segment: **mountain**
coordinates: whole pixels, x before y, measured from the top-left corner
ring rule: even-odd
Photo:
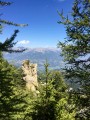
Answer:
[[[60,49],[54,48],[30,48],[25,51],[21,53],[3,53],[4,58],[8,60],[9,62],[10,63],[15,65],[16,66],[21,66],[23,60],[29,59],[32,63],[37,63],[38,65],[38,69],[40,69],[40,70],[44,69],[44,64],[46,60],[47,60],[50,65],[49,68],[52,69],[59,69],[63,67],[64,65],[64,63],[62,57],[60,55]]]

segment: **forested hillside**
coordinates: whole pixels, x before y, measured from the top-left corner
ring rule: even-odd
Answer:
[[[0,120],[90,120],[90,0],[74,0],[74,1],[71,13],[65,17],[63,11],[61,12],[58,11],[58,15],[61,19],[57,22],[64,26],[66,31],[67,36],[64,42],[60,41],[58,44],[59,50],[34,49],[27,51],[27,49],[16,49],[12,48],[16,45],[15,37],[16,39],[19,30],[15,30],[13,34],[8,38],[4,41],[0,41]],[[4,35],[3,30],[7,24],[8,27],[14,26],[15,27],[24,27],[28,24],[18,24],[11,21],[5,20],[7,19],[2,19],[2,13],[0,16],[0,34]],[[30,55],[32,56],[32,63],[34,58],[36,64],[29,64],[28,60],[23,62],[22,67],[17,67],[11,64],[5,58],[9,60],[18,60],[22,61],[23,60],[29,59]],[[6,7],[10,7],[13,3],[0,0],[0,7],[5,9]],[[39,73],[37,76],[37,63],[44,65],[43,71],[39,71]],[[32,91],[27,87],[31,87],[31,82],[35,87],[36,91]],[[62,70],[56,70],[63,63],[65,63]],[[73,85],[77,86],[77,89],[73,89],[68,83],[71,83]],[[38,81],[38,85],[35,86],[33,77]],[[39,63],[40,58],[43,62]],[[13,59],[11,57],[13,53],[14,55]],[[56,69],[52,69],[55,65]],[[60,60],[58,55],[61,55]],[[25,19],[29,19],[26,16]],[[3,52],[5,53],[3,56]],[[62,1],[65,2],[67,1]],[[48,10],[48,5],[47,8]],[[21,28],[20,29],[22,32]]]
[[[64,64],[63,59],[60,55],[60,49],[52,48],[36,48],[30,49],[30,48],[24,52],[20,53],[5,53],[3,54],[4,58],[8,60],[8,62],[18,67],[21,67],[23,60],[27,59],[31,61],[33,63],[37,63],[38,65],[38,70],[44,70],[44,64],[46,60],[47,60],[50,65],[49,68],[52,69],[62,69],[60,68],[64,67],[65,63]]]

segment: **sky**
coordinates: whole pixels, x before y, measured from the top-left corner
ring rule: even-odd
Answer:
[[[15,40],[15,41],[19,41],[18,42],[16,46],[17,48],[18,46],[25,47],[33,48],[42,47],[57,47],[57,43],[60,41],[62,41],[63,43],[65,36],[66,38],[66,34],[65,27],[62,25],[57,23],[60,19],[59,14],[58,16],[57,9],[60,13],[63,9],[65,15],[69,14],[70,15],[72,8],[74,0],[4,0],[6,1],[13,2],[13,4],[9,6],[1,7],[1,13],[3,13],[4,14],[0,17],[3,19],[15,22],[15,23],[28,24],[28,26],[26,27],[20,27],[10,26],[4,25],[3,32],[0,36],[0,41],[4,42],[6,38],[8,38],[13,34],[14,30],[18,29],[20,31],[17,36]]]

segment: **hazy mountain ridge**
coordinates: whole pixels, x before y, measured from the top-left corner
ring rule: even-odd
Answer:
[[[41,69],[45,68],[44,67],[44,64],[46,60],[47,60],[50,65],[50,68],[53,69],[59,69],[64,66],[64,64],[62,60],[62,57],[60,55],[60,49],[54,48],[30,48],[24,52],[20,53],[4,53],[3,55],[5,59],[6,59],[11,63],[17,66],[21,66],[23,60],[29,59],[32,63],[36,63],[38,64],[38,68]]]

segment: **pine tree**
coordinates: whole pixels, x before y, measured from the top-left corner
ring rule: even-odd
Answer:
[[[16,37],[18,32],[20,31],[16,30],[15,30],[13,35],[9,38],[6,39],[4,43],[1,43],[0,41],[0,51],[5,52],[10,52],[8,53],[15,52],[22,52],[26,50],[27,49],[19,50],[18,49],[16,50],[13,49],[14,45],[18,42],[14,42],[15,37]]]
[[[25,116],[31,111],[33,98],[32,94],[30,92],[26,91],[25,87],[25,83],[22,79],[22,73],[21,75],[22,71],[19,69],[18,69],[12,65],[10,65],[7,61],[3,59],[1,52],[0,54],[0,120],[15,120],[19,119],[24,120]],[[31,120],[30,116],[29,118],[28,116],[28,120]]]
[[[17,30],[15,30],[13,35],[12,35],[10,39],[6,39],[4,43],[0,42],[0,51],[13,52],[22,52],[19,50],[14,50],[12,49],[13,47],[16,43],[15,44],[14,40],[16,36],[19,31]],[[28,25],[26,24],[18,24],[11,21],[5,20],[4,20],[1,18],[0,19],[0,33],[2,33],[3,24],[11,25],[16,26],[24,27]],[[8,6],[12,4],[11,2],[6,2],[2,0],[3,1],[0,0],[0,5],[1,7]],[[26,49],[21,50],[23,51]],[[0,15],[1,16],[2,16],[2,14]]]
[[[5,20],[4,20],[0,18],[0,28],[3,28],[3,24],[11,25],[25,27],[23,26],[27,26],[27,24],[18,24],[11,21]],[[2,0],[0,0],[0,5],[1,7],[8,6],[12,4],[12,2],[6,2]],[[2,14],[1,13],[1,15],[2,15]],[[1,29],[1,31],[2,31],[2,30]]]
[[[15,97],[14,94],[15,94],[13,88],[14,90],[16,86],[13,85],[15,85],[14,83],[15,79],[17,79],[16,75],[15,71],[16,72],[15,68],[13,66],[9,65],[9,63],[1,57],[0,58],[0,109],[1,107],[0,112],[0,119],[5,119],[9,120],[10,118],[10,113],[12,110],[12,105],[15,105],[15,101],[12,102],[13,96]]]
[[[67,17],[65,17],[63,16],[63,12],[59,14],[62,19],[58,23],[65,25],[66,29],[67,37],[65,43],[59,42],[58,46],[61,47],[62,51],[62,55],[64,56],[65,60],[68,65],[67,64],[65,71],[66,69],[66,77],[68,80],[72,80],[73,82],[78,84],[80,88],[75,94],[77,94],[77,105],[80,111],[79,112],[80,114],[79,118],[85,120],[87,120],[90,114],[90,108],[88,107],[90,104],[90,100],[89,102],[90,96],[90,0],[75,0],[72,9],[72,14],[71,12],[72,19],[69,19],[68,15]]]
[[[15,30],[13,35],[9,38],[6,39],[4,43],[0,42],[0,120],[12,120],[21,119],[23,120],[26,113],[27,104],[26,99],[30,99],[31,98],[27,97],[27,93],[25,91],[23,86],[22,85],[23,81],[22,80],[22,74],[21,74],[22,72],[18,69],[12,65],[11,65],[5,60],[4,59],[2,53],[3,51],[10,52],[22,52],[23,50],[21,51],[17,50],[13,50],[12,48],[16,43],[14,41],[15,37],[16,37],[18,32],[20,31],[16,30]],[[0,19],[0,32],[2,32],[3,24],[18,26],[27,26],[24,24],[17,24],[10,21]],[[0,1],[0,6],[7,6],[12,4],[10,2],[6,2]]]
[[[39,88],[40,93],[37,97],[35,101],[34,100],[33,105],[32,112],[28,114],[31,116],[32,116],[32,120],[67,120],[65,119],[70,120],[75,120],[74,115],[75,117],[75,110],[70,110],[73,108],[71,104],[68,103],[68,93],[66,92],[67,86],[66,84],[65,84],[60,72],[59,71],[55,71],[51,72],[48,68],[49,65],[46,61],[45,67],[45,71],[44,73],[45,83],[41,84]]]

